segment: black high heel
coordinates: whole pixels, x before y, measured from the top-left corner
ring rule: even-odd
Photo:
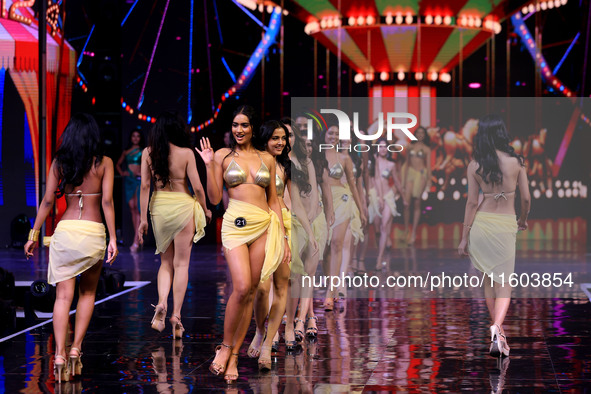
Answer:
[[[317,335],[318,331],[317,327],[307,327],[306,330],[306,336],[311,339],[313,339],[317,338]],[[316,325],[318,320],[318,319],[316,316],[312,316],[307,318],[306,322],[308,325],[310,320],[314,320]]]

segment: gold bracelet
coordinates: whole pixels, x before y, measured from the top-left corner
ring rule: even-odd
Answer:
[[[40,230],[31,229],[28,236],[28,240],[31,241],[38,242],[39,234],[40,234]]]
[[[468,224],[463,224],[463,226],[469,229],[471,229],[471,226],[467,225]]]

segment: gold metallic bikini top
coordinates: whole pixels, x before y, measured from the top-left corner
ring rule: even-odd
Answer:
[[[260,156],[261,164],[254,178],[254,182],[246,182],[247,178],[247,174],[232,157],[232,160],[226,169],[223,175],[224,180],[229,188],[233,188],[242,184],[255,184],[264,188],[268,187],[271,181],[270,172]]]
[[[409,156],[416,156],[420,158],[424,157],[425,154],[423,150],[422,149],[420,150],[410,150],[409,154],[411,155]]]
[[[337,163],[335,163],[329,170],[329,174],[328,172],[329,177],[333,178],[334,179],[341,179],[344,174],[344,169],[340,162],[339,160],[338,162],[338,153],[337,155]]]
[[[283,179],[277,173],[276,176],[276,181],[275,183],[278,197],[283,198],[284,194],[285,185]]]
[[[79,219],[81,219],[82,211],[84,204],[83,197],[86,196],[99,196],[103,193],[84,193],[80,190],[79,190],[75,192],[77,193],[69,193],[65,195],[68,196],[75,196],[79,198],[78,204],[79,206]]]

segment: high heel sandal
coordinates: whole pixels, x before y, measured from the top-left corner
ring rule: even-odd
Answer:
[[[498,358],[503,357],[508,357],[510,352],[510,348],[509,348],[507,343],[506,336],[500,333],[500,328],[497,324],[493,324],[495,325],[490,326],[491,338],[491,344],[490,348],[489,353],[492,357]]]
[[[271,366],[272,362],[271,358],[262,358],[263,353],[265,348],[263,346],[261,349],[261,356],[259,356],[258,363],[259,371],[263,372],[271,370]],[[269,347],[269,356],[271,353],[271,351]]]
[[[296,342],[302,342],[304,337],[304,332],[301,330],[295,329],[296,328],[298,323],[302,323],[303,326],[304,322],[301,319],[297,318],[294,321],[295,325],[294,329],[294,334]]]
[[[210,372],[217,376],[225,372],[226,367],[227,363],[227,359],[224,365],[219,364],[214,361],[210,364],[209,370]],[[215,350],[216,356],[222,348],[222,346],[228,349],[232,350],[233,347],[225,344],[222,342],[221,344],[217,346]]]
[[[306,336],[311,339],[315,339],[317,336],[318,331],[317,327],[307,327],[306,330]],[[306,322],[308,325],[310,320],[314,320],[315,324],[317,324],[318,319],[316,316],[312,316],[308,318],[307,318]]]
[[[173,339],[181,339],[185,330],[181,322],[181,318],[177,315],[173,315],[170,319],[170,324],[171,322],[172,326]],[[173,321],[173,318],[177,319],[175,320],[177,321]]]
[[[255,343],[255,338],[256,340],[258,333],[258,329],[256,333],[255,331],[255,335],[252,340],[247,351],[247,355],[251,358],[255,358],[259,357],[260,353],[260,349],[264,341],[264,338],[266,338],[266,331],[265,333],[262,337],[263,339],[259,342],[258,347]]]
[[[72,347],[69,354],[69,370],[70,376],[75,377],[73,376],[80,375],[81,375],[82,371],[83,363],[82,365],[81,359],[82,353],[80,349],[75,347]],[[76,352],[77,354],[72,355],[72,352]]]
[[[230,385],[235,384],[238,378],[238,373],[234,374],[226,374],[224,375],[224,379],[228,385]],[[234,356],[237,358],[236,363],[236,368],[238,368],[238,358],[239,354],[237,353],[232,353],[230,357],[230,358]]]
[[[154,304],[150,305],[155,308],[155,312],[153,318],[151,322],[151,327],[155,330],[161,332],[164,330],[165,326],[166,310],[163,306],[159,304],[155,306]]]
[[[55,356],[54,365],[54,375],[59,384],[63,381],[69,381],[69,374],[66,357],[65,357],[61,355],[57,355]],[[59,359],[63,360],[60,364],[56,361]]]

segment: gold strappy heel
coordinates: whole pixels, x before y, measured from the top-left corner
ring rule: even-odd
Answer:
[[[67,366],[67,362],[66,357],[65,357],[61,355],[57,355],[55,356],[54,365],[54,376],[60,385],[62,381],[69,381],[69,372]],[[60,359],[63,361],[60,363],[58,363],[58,359]]]
[[[70,361],[69,366],[69,371],[71,376],[81,375],[83,365],[81,361],[81,357],[82,353],[80,349],[75,347],[72,347],[70,351],[69,357]],[[78,354],[73,355],[72,352],[76,352]]]
[[[225,372],[227,361],[226,361],[225,365],[218,364],[214,361],[215,362],[212,362],[209,368],[210,372],[217,376]],[[220,350],[221,350],[222,346],[231,350],[232,350],[233,347],[225,344],[222,342],[221,344],[217,346],[215,350],[216,355],[216,357]]]
[[[155,312],[153,318],[151,322],[151,327],[155,330],[161,332],[165,329],[166,308],[159,304],[155,306],[154,304],[150,305],[155,308]]]
[[[170,320],[172,327],[173,339],[181,339],[185,330],[178,315],[173,315]],[[177,319],[175,320],[177,321],[173,321],[173,318]]]

